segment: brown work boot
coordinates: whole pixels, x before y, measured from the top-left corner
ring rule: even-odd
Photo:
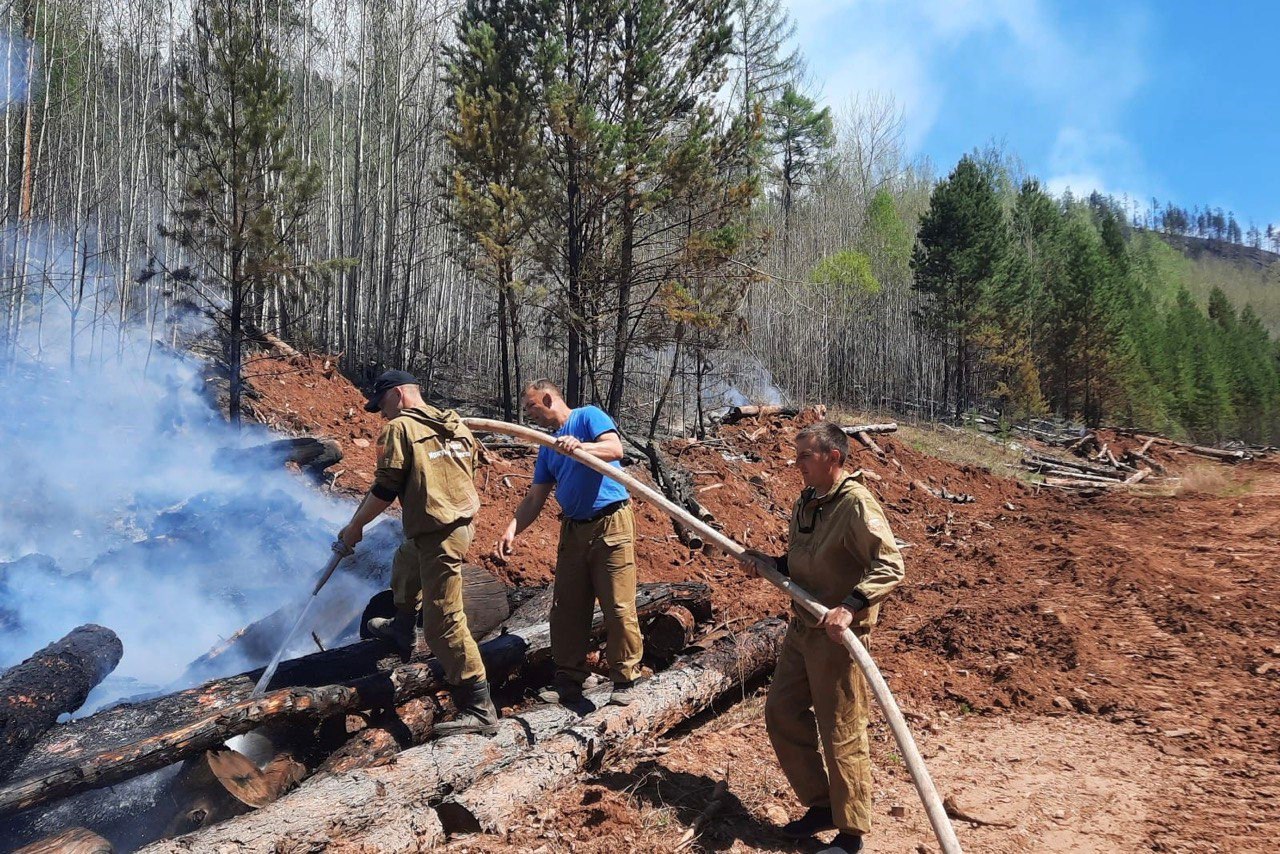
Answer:
[[[403,657],[407,658],[411,656],[415,645],[416,615],[411,613],[399,613],[393,618],[373,617],[366,624],[369,633],[372,637],[390,642],[395,645],[397,649]]]
[[[434,733],[437,738],[469,733],[476,733],[490,737],[497,733],[498,713],[492,701],[489,682],[482,680],[469,685],[451,686],[450,690],[455,707],[459,713],[456,719],[434,725]]]

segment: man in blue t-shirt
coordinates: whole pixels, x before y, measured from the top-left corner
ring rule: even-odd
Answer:
[[[627,490],[620,484],[570,458],[577,448],[619,467],[623,452],[617,426],[608,414],[594,405],[570,409],[555,384],[542,378],[526,387],[521,404],[532,421],[555,432],[555,450],[543,446],[538,454],[531,486],[497,545],[496,554],[504,560],[512,554],[515,537],[537,518],[553,489],[563,512],[550,618],[551,650],[557,670],[554,684],[539,695],[548,702],[573,702],[581,699],[583,682],[589,674],[586,664],[594,604],[598,598],[604,618],[607,638],[606,654],[613,686],[610,702],[622,706],[632,703],[643,650],[636,609],[635,523]]]

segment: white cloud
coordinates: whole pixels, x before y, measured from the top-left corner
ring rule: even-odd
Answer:
[[[1123,119],[1127,108],[1147,80],[1144,57],[1138,47],[1144,42],[1146,23],[1142,14],[1121,10],[1086,25],[1067,25],[1041,0],[796,0],[790,4],[799,39],[829,103],[839,105],[860,91],[889,91],[905,112],[908,145],[918,151],[944,112],[949,99],[959,97],[957,69],[982,71],[1020,103],[1030,101],[1035,111],[1025,121],[1047,129],[1054,142],[1047,152],[1019,151],[1052,186],[1087,181],[1097,188],[1153,185],[1138,151],[1123,136]],[[977,140],[997,130],[974,129]]]

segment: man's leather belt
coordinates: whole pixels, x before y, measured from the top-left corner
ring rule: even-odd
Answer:
[[[630,499],[624,499],[606,505],[591,516],[583,519],[577,519],[570,517],[566,517],[567,521],[577,524],[583,524],[595,522],[608,516],[629,505]]]

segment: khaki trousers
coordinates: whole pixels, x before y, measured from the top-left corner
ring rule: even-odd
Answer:
[[[802,804],[808,807],[830,805],[836,826],[842,831],[863,835],[870,831],[871,788],[872,784],[867,729],[869,709],[867,685],[860,671],[843,646],[830,640],[824,629],[805,627],[798,619],[791,619],[765,705],[766,729],[783,771]],[[855,631],[862,643],[867,644],[866,630]]]
[[[402,543],[393,560],[391,586],[396,607],[400,613],[415,613],[421,596],[424,639],[445,670],[446,682],[456,686],[486,680],[485,670],[478,647],[470,633],[463,603],[462,565],[474,535],[474,527],[469,523],[421,535]]]
[[[628,505],[601,519],[589,522],[562,521],[555,573],[550,623],[552,657],[560,674],[580,684],[587,676],[586,657],[589,650],[590,632],[595,601],[599,600],[607,636],[606,654],[611,678],[615,683],[632,681],[639,676],[643,645],[636,612],[636,568],[634,554],[635,523],[632,508]]]

